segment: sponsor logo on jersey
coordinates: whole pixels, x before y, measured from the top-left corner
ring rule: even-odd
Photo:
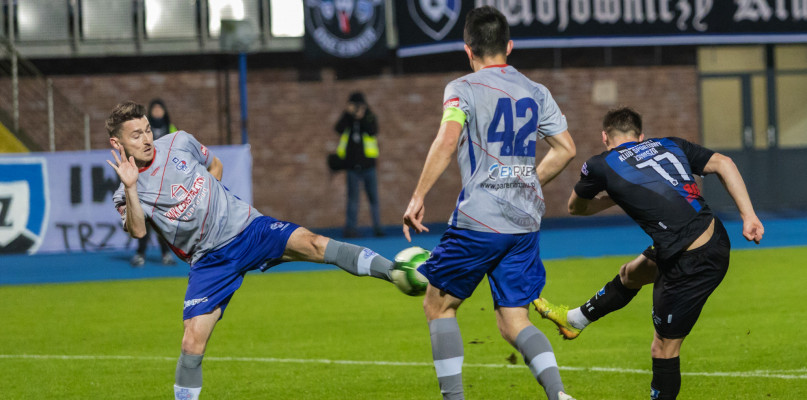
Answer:
[[[48,218],[49,202],[46,168],[46,162],[44,158],[24,158],[5,161],[0,160],[0,253],[35,253],[41,244]]]
[[[176,165],[176,169],[186,174],[188,174],[191,172],[187,162],[184,160],[180,159],[177,157],[173,157],[172,162]]]
[[[171,197],[174,199],[180,200],[181,201],[183,199],[188,195],[188,191],[183,185],[179,184],[172,184],[171,187]]]
[[[202,297],[204,298],[199,298],[195,299],[187,300],[184,301],[184,307],[183,309],[194,306],[198,304],[203,303],[208,301],[208,297]]]
[[[457,0],[407,0],[409,12],[412,19],[419,28],[427,35],[436,41],[442,40],[457,23],[461,9],[461,1]]]
[[[176,196],[180,203],[174,206],[164,213],[165,217],[171,220],[176,220],[182,217],[182,220],[187,221],[193,216],[197,208],[208,195],[208,189],[205,185],[206,179],[200,175],[198,173],[190,189],[186,189],[181,185],[172,185],[172,197]]]
[[[208,155],[208,150],[206,146],[202,145],[201,145],[200,149],[202,154],[206,156]]]
[[[456,98],[451,98],[444,102],[443,107],[444,110],[448,108],[454,107],[455,108],[459,108],[460,104],[459,98],[455,97]]]
[[[500,178],[504,179],[522,177],[530,177],[535,175],[536,166],[532,165],[505,165],[495,164],[490,166],[488,179],[495,180]]]
[[[588,168],[587,166],[587,162],[584,162],[584,163],[581,169],[581,173],[586,176],[590,175],[589,174]]]
[[[305,0],[306,27],[314,41],[327,53],[337,57],[348,58],[359,56],[365,53],[375,45],[384,33],[385,29],[384,0],[321,0],[317,1]]]

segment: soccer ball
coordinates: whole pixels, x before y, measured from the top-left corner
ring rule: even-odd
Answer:
[[[431,256],[431,252],[420,247],[411,247],[401,251],[395,256],[393,269],[391,272],[393,283],[404,293],[411,296],[418,296],[424,294],[428,284],[428,280],[416,269]]]

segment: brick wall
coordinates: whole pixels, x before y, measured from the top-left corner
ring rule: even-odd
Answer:
[[[349,93],[354,90],[363,90],[379,120],[381,154],[378,165],[382,223],[390,225],[399,224],[440,121],[443,88],[457,73],[390,75],[351,80],[337,80],[332,72],[323,71],[322,81],[313,82],[300,81],[295,70],[250,70],[248,80],[249,108],[248,125],[253,158],[254,204],[261,212],[313,228],[341,226],[344,222],[345,184],[343,174],[330,175],[324,157],[336,148],[338,138],[332,128],[340,114]],[[655,137],[675,135],[699,142],[699,122],[696,72],[693,67],[591,68],[522,70],[526,75],[548,87],[568,119],[569,129],[577,144],[578,156],[567,169],[545,189],[548,216],[565,216],[566,201],[584,160],[605,149],[600,141],[601,118],[608,109],[617,105],[630,105],[643,114],[645,135]],[[222,144],[226,142],[225,97],[225,74],[217,71],[149,73],[54,77],[54,84],[91,116],[92,148],[109,147],[103,124],[108,113],[117,102],[128,99],[145,103],[155,96],[164,99],[175,125],[196,135],[205,144]],[[453,209],[460,186],[458,169],[455,161],[435,186],[426,201],[428,223],[445,221]],[[233,141],[240,141],[237,76],[234,72],[229,75]],[[369,213],[363,196],[359,223],[369,226]],[[539,144],[539,157],[545,153],[546,146]]]

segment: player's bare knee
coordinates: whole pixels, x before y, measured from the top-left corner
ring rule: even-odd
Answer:
[[[206,340],[201,340],[196,335],[190,334],[187,331],[182,340],[182,351],[186,354],[190,354],[199,355],[204,354],[206,342]]]
[[[630,277],[629,268],[628,270],[629,263],[624,263],[620,268],[619,273],[620,279],[623,285],[628,285],[631,281]]]
[[[422,303],[424,313],[426,317],[429,322],[435,319],[439,318],[439,312],[437,312],[437,307],[428,298],[424,298],[423,305]]]
[[[291,261],[302,261],[323,262],[326,247],[329,239],[323,236],[314,233],[300,226],[293,232],[288,241],[286,249],[284,253],[284,259]]]
[[[320,261],[320,262],[324,260],[325,251],[327,247],[328,243],[331,239],[324,236],[308,232],[311,234],[310,244],[311,242],[311,255],[314,260]]]
[[[679,356],[680,348],[683,339],[665,339],[656,335],[651,345],[651,354],[652,358],[663,359],[667,359],[674,358]]]

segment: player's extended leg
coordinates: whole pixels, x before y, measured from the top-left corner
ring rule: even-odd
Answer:
[[[662,338],[656,331],[651,347],[653,377],[651,383],[651,399],[656,400],[675,400],[680,390],[681,383],[680,364],[680,348],[684,338],[672,339]]]
[[[423,305],[429,328],[432,348],[433,360],[441,392],[444,400],[459,400],[464,399],[464,395],[462,383],[462,365],[464,357],[463,345],[456,317],[456,311],[463,301],[428,284]]]
[[[184,321],[184,332],[182,343],[181,354],[177,363],[174,391],[176,399],[197,400],[201,390],[202,384],[202,370],[201,365],[207,343],[217,322],[222,314],[221,308],[217,307],[214,311],[191,318]]]
[[[549,319],[557,325],[561,334],[567,339],[575,339],[587,325],[610,313],[622,308],[632,300],[642,286],[653,282],[658,272],[658,267],[654,261],[641,254],[635,259],[621,266],[619,274],[613,280],[609,282],[582,306],[569,310],[567,306],[555,305],[542,298],[535,300],[533,304],[542,317]]]
[[[523,307],[496,307],[496,314],[498,326],[503,338],[518,350],[522,355],[531,372],[544,389],[549,400],[570,399],[563,393],[564,388],[552,347],[546,336],[529,321],[527,306]]]
[[[371,276],[388,281],[393,281],[389,274],[393,267],[393,262],[379,255],[370,249],[348,243],[338,241],[314,233],[303,227],[299,227],[289,237],[283,257],[283,261],[305,261],[332,264],[356,276]]]

